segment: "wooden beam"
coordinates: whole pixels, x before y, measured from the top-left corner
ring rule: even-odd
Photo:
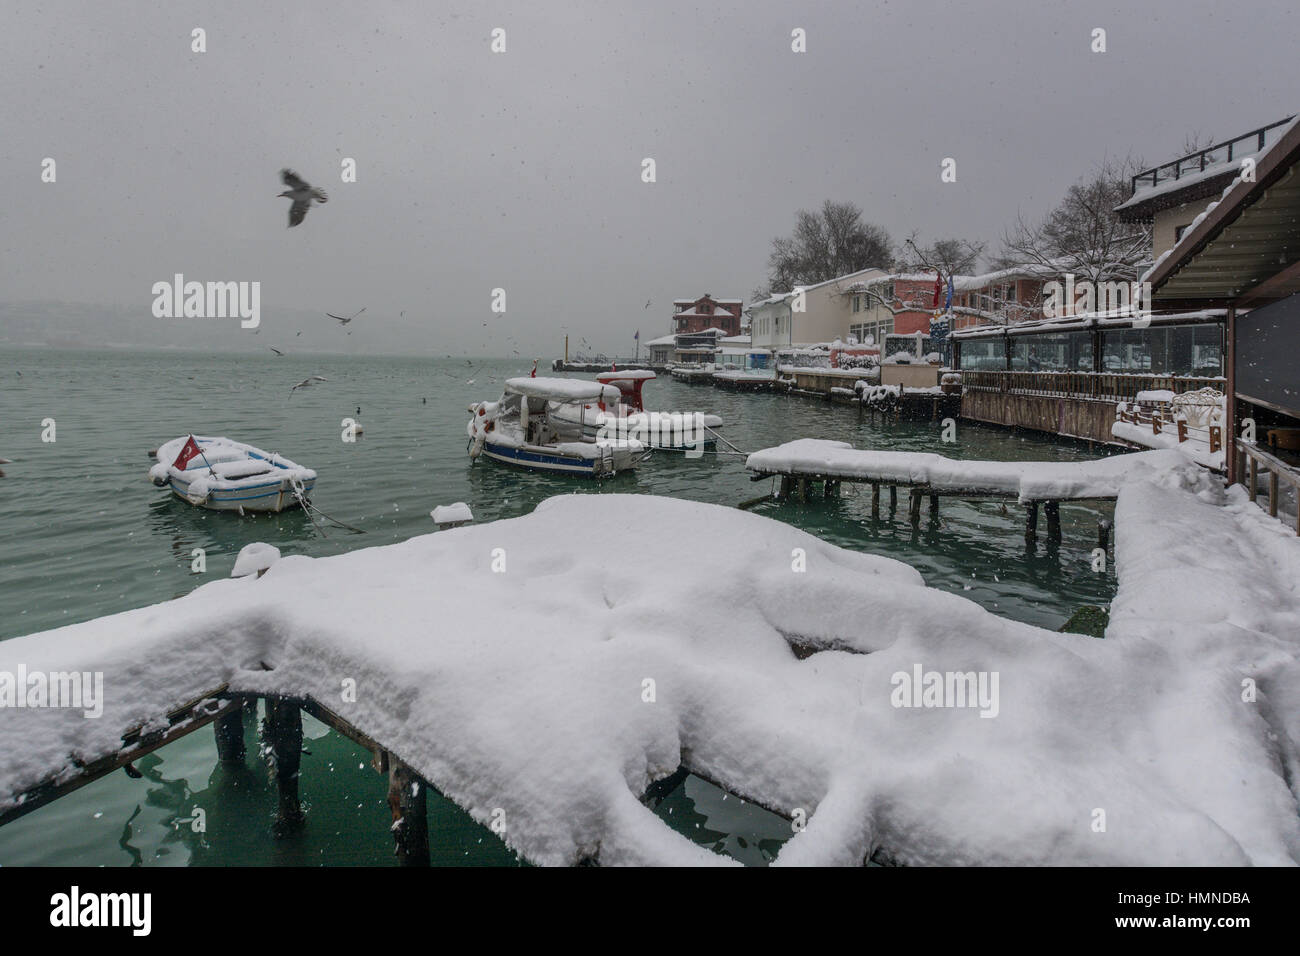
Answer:
[[[400,867],[428,867],[430,863],[427,816],[427,798],[428,784],[410,768],[389,754],[389,780],[388,801],[392,817],[391,831],[394,837],[396,854]]]
[[[72,759],[72,763],[79,771],[69,779],[65,768],[61,768],[36,785],[15,796],[15,804],[0,812],[0,827],[117,770],[239,709],[242,705],[240,701],[216,699],[219,692],[215,691],[187,705],[188,710],[172,711],[168,716],[170,726],[166,729],[145,734],[138,728],[123,736],[124,747],[117,752],[101,756],[87,763]]]
[[[1247,308],[1270,301],[1275,301],[1288,296],[1300,288],[1300,258],[1242,294],[1234,304],[1238,308]]]
[[[273,755],[278,794],[277,816],[274,827],[277,836],[282,836],[301,828],[304,822],[299,799],[299,777],[303,740],[300,702],[280,697],[267,697],[266,702],[266,717],[264,721],[264,734]]]

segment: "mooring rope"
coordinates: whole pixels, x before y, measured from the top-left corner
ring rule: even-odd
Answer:
[[[750,454],[743,451],[719,434],[713,429],[707,425],[703,426],[706,431],[713,435],[717,441],[721,442],[733,450],[734,453],[747,456]]]
[[[314,525],[323,537],[328,537],[324,529],[316,521],[315,515],[317,514],[339,526],[356,533],[366,533],[365,529],[360,529],[334,518],[311,504],[305,496],[301,482],[295,478],[290,486],[294,495]]]

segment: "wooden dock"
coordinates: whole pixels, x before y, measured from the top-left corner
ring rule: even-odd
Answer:
[[[898,509],[899,488],[905,491],[911,523],[919,523],[924,502],[932,518],[939,516],[941,497],[1013,500],[1025,507],[1025,539],[1037,538],[1040,509],[1045,515],[1049,540],[1061,540],[1060,502],[1115,500],[1126,475],[1148,465],[1165,468],[1178,461],[1161,452],[1158,459],[1150,452],[1083,462],[999,462],[965,461],[927,454],[858,451],[841,442],[803,440],[754,453],[746,462],[752,481],[777,479],[776,500],[805,502],[839,496],[843,483],[870,487],[872,518],[880,518],[882,493],[888,490],[890,514]],[[1101,518],[1097,538],[1098,547],[1109,548],[1110,522]],[[752,507],[766,498],[754,498],[743,504]]]
[[[265,695],[265,714],[260,732],[276,777],[278,803],[273,832],[279,838],[300,829],[306,820],[299,799],[299,780],[303,740],[302,716],[304,712],[371,752],[373,769],[389,777],[388,797],[396,855],[401,866],[429,866],[429,849],[426,810],[429,785],[394,754],[317,700]],[[70,775],[65,767],[48,775],[43,781],[14,796],[12,804],[0,812],[1,827],[116,771],[213,723],[218,757],[223,764],[241,764],[245,761],[244,720],[256,719],[258,696],[232,692],[226,683],[166,714],[165,718],[125,730],[120,749],[87,762],[74,762],[77,771]]]

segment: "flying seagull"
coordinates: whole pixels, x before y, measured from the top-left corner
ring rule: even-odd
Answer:
[[[274,347],[269,347],[271,351],[272,351],[278,356],[283,357],[285,353],[278,349]]]
[[[291,397],[293,392],[300,388],[309,387],[313,386],[318,381],[324,382],[329,380],[319,375],[313,375],[291,387]]]
[[[651,304],[651,300],[648,299],[644,307],[643,306],[643,310],[649,308]]]
[[[290,169],[286,168],[281,170],[282,181],[289,189],[281,193],[277,198],[290,198],[292,202],[289,213],[289,227],[294,227],[302,222],[310,207],[313,200],[323,204],[329,200],[323,189],[313,187]]]
[[[363,312],[365,311],[365,307],[364,307],[350,317],[344,317],[336,315],[330,313],[326,313],[327,316],[337,320],[343,325],[347,325],[349,323]]]

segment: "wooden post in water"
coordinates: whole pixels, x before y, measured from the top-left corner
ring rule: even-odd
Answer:
[[[778,500],[785,501],[790,498],[791,490],[791,485],[792,479],[788,476],[781,476],[778,493]]]
[[[1061,541],[1061,531],[1059,511],[1059,501],[1055,500],[1048,500],[1045,505],[1045,509],[1047,520],[1049,540],[1056,541]]]
[[[250,702],[246,701],[243,706],[216,720],[214,726],[218,759],[222,764],[232,764],[243,763],[246,753],[244,738],[244,711]]]
[[[1029,501],[1026,506],[1026,515],[1025,534],[1026,540],[1031,540],[1036,539],[1039,504],[1037,501]]]
[[[912,488],[910,492],[910,499],[909,512],[911,524],[919,524],[920,516],[921,501],[923,496],[921,491],[916,488]]]
[[[931,518],[937,518],[939,514],[939,494],[931,493],[929,497],[929,510]]]
[[[300,828],[304,821],[299,801],[298,785],[303,739],[300,707],[297,703],[278,697],[267,697],[264,733],[274,758],[278,793],[278,807],[275,829],[279,836]]]
[[[1111,528],[1111,523],[1108,519],[1102,518],[1098,521],[1098,530],[1097,545],[1103,552],[1108,551]]]
[[[895,512],[897,507],[897,485],[890,485],[889,493],[890,501],[890,508],[891,514]]]
[[[807,502],[808,498],[808,493],[809,479],[805,477],[800,477],[797,482],[797,494],[799,502]]]
[[[427,784],[406,765],[390,754],[388,762],[389,781],[388,800],[393,822],[391,829],[395,840],[395,852],[400,867],[426,867],[430,866],[427,817]]]
[[[880,484],[877,482],[871,482],[871,512],[872,518],[879,518],[880,514]]]

